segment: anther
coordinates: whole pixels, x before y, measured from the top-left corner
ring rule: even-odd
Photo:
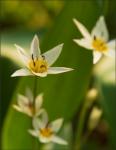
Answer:
[[[93,39],[94,37],[94,40],[96,40],[96,36],[94,35]]]
[[[45,65],[41,65],[40,68],[45,68]]]
[[[43,60],[45,60],[45,56],[43,54],[42,56]]]
[[[35,66],[35,64],[33,55],[32,53],[32,58],[34,66]]]
[[[49,123],[49,121],[47,122],[45,127],[48,128],[49,126],[50,121]]]

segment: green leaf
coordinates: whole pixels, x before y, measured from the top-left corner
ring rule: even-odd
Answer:
[[[10,76],[12,72],[16,69],[18,68],[13,63],[7,59],[3,57],[2,56],[0,61],[1,61],[0,69],[1,71],[0,78],[1,76],[1,95],[0,95],[2,107],[0,107],[1,116],[0,117],[1,121],[0,122],[0,130],[1,130],[3,122],[4,119],[8,108],[11,101],[11,98],[15,88],[17,84],[18,78],[14,80],[13,78],[12,80]],[[12,89],[11,87],[12,84]]]
[[[81,22],[90,30],[94,25],[100,14],[101,8],[102,5],[96,1],[83,1],[79,0],[77,1],[67,1],[67,2],[62,12],[55,21],[55,23],[48,34],[43,41],[42,46],[41,45],[42,50],[47,50],[61,43],[64,43],[64,47],[60,57],[56,64],[54,65],[58,66],[62,66],[71,67],[75,69],[74,71],[62,74],[49,76],[46,78],[38,78],[37,84],[38,86],[37,93],[44,92],[44,106],[48,112],[50,119],[55,119],[58,117],[64,117],[65,121],[71,119],[76,111],[77,111],[80,105],[81,101],[85,94],[88,87],[89,81],[91,75],[92,65],[92,56],[91,51],[86,50],[80,47],[73,42],[72,39],[81,37],[80,33],[75,26],[72,20],[73,18],[77,18]],[[12,109],[11,105],[4,125],[3,136],[2,145],[3,143],[3,149],[22,149],[20,150],[28,149],[32,149],[33,147],[31,136],[27,134],[27,129],[29,129],[31,125],[30,120],[26,119],[23,115],[16,112]],[[13,102],[17,101],[16,100],[16,96],[18,92],[23,93],[28,85],[32,87],[33,83],[33,78],[23,77],[16,91],[13,98]],[[22,35],[21,39],[24,36]],[[84,7],[84,12],[83,10]]]

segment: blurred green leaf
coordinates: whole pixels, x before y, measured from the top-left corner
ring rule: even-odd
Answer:
[[[76,111],[77,111],[84,96],[88,87],[89,81],[91,75],[92,65],[92,56],[91,52],[84,49],[76,45],[72,40],[74,38],[79,37],[80,33],[76,28],[71,18],[76,18],[85,25],[88,29],[92,28],[99,16],[101,11],[101,4],[96,1],[83,1],[79,0],[77,1],[68,1],[62,12],[55,21],[55,24],[46,37],[43,41],[42,46],[42,50],[47,50],[60,43],[64,43],[64,47],[59,59],[55,65],[60,66],[65,66],[74,68],[75,70],[71,72],[59,75],[49,76],[46,78],[38,79],[37,85],[38,85],[37,93],[44,92],[44,106],[47,110],[50,116],[50,120],[59,117],[64,117],[65,121],[71,119]],[[10,106],[9,112],[4,125],[3,135],[3,139],[2,143],[3,145],[3,149],[32,149],[34,144],[32,141],[31,136],[27,134],[27,129],[31,127],[30,121],[23,116],[24,115],[16,113]],[[16,100],[16,96],[18,92],[24,93],[26,86],[33,86],[33,78],[27,77],[23,77],[17,89],[14,94],[13,101],[14,103]],[[83,9],[81,9],[84,8],[84,12]]]
[[[3,57],[1,57],[1,58],[0,62],[1,60],[0,68],[1,72],[0,76],[1,82],[0,80],[1,84],[1,94],[0,92],[1,106],[3,107],[0,107],[1,116],[0,117],[1,121],[0,122],[0,131],[1,129],[5,115],[7,111],[9,105],[11,101],[11,98],[17,83],[18,79],[18,78],[14,80],[13,78],[12,80],[10,76],[12,72],[16,69],[18,68],[13,63],[7,59]]]

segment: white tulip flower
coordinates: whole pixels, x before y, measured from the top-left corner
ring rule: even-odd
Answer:
[[[42,108],[40,107],[42,107],[43,99],[43,95],[42,93],[38,95],[35,99],[35,103],[34,104],[34,99],[32,94],[30,90],[26,91],[28,92],[27,95],[28,93],[28,97],[24,96],[25,95],[18,94],[18,96],[17,105],[13,105],[13,108],[20,112],[24,113],[25,114],[26,114],[31,117],[38,116],[45,110]]]
[[[93,50],[93,62],[94,64],[98,62],[102,55],[110,56],[111,57],[115,57],[116,41],[116,40],[107,41],[109,40],[109,36],[105,21],[103,16],[100,16],[100,17],[97,22],[95,26],[92,30],[90,34],[88,30],[87,30],[85,26],[75,19],[73,19],[74,22],[77,27],[83,36],[83,38],[81,39],[74,39],[74,43],[75,42],[79,45],[87,49],[92,50]]]
[[[63,119],[61,118],[54,121],[50,123],[48,120],[48,117],[46,112],[45,110],[42,114],[42,118],[41,119],[36,117],[33,120],[33,125],[34,129],[33,130],[31,129],[27,131],[33,136],[36,137],[41,141],[39,142],[46,143],[52,142],[63,145],[67,145],[67,142],[61,138],[56,135],[56,134],[60,129],[63,122]]]
[[[63,44],[61,44],[46,52],[42,54],[39,46],[39,40],[37,36],[38,35],[35,35],[32,41],[30,49],[31,50],[31,54],[29,56],[24,50],[24,49],[19,46],[15,44],[16,47],[20,55],[22,60],[24,63],[26,67],[18,70],[11,75],[12,77],[19,76],[28,76],[32,75],[36,76],[43,77],[47,76],[47,74],[57,74],[62,73],[73,70],[74,69],[63,67],[51,67],[52,64],[56,61],[60,54],[63,46]]]

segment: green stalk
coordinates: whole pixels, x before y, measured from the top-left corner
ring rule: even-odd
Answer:
[[[82,135],[84,127],[85,119],[88,108],[88,102],[85,98],[85,100],[82,110],[80,114],[80,117],[78,126],[77,130],[77,134],[75,142],[75,150],[80,150],[81,148],[82,141],[81,143],[82,139]]]
[[[35,101],[37,89],[37,77],[35,75],[34,79],[33,92],[33,105],[35,105]]]
[[[35,100],[37,92],[37,77],[35,75],[34,79],[33,90],[33,106],[35,109]],[[33,143],[33,149],[35,150],[39,150],[39,146],[38,148],[39,144],[38,142],[40,142],[35,138],[34,138]],[[33,119],[33,118],[32,117],[32,119]]]

